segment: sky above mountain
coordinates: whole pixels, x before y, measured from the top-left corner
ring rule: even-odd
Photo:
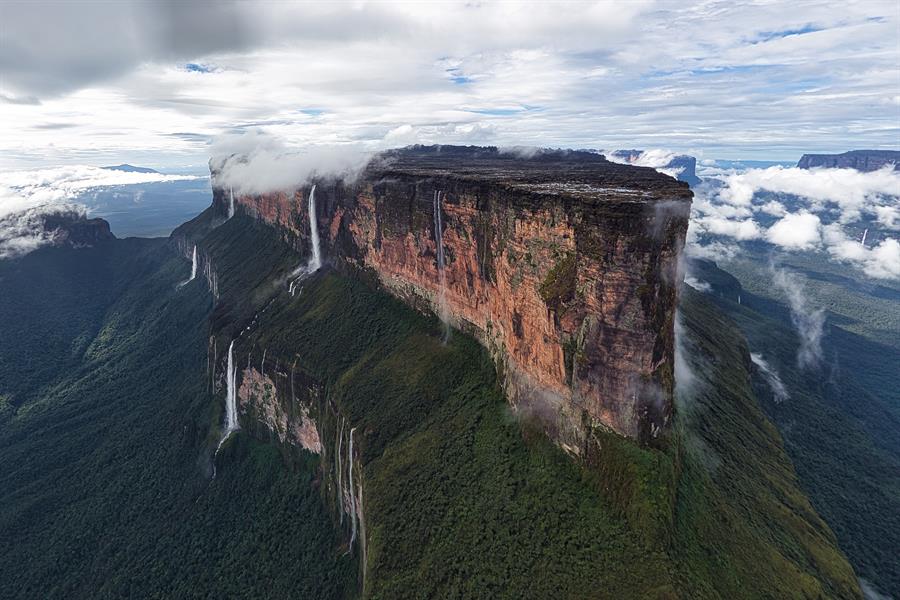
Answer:
[[[661,147],[705,157],[795,160],[804,152],[897,147],[900,134],[900,8],[896,1],[834,2],[662,2],[642,1],[558,4],[536,3],[396,3],[296,4],[284,2],[2,2],[0,7],[0,170],[75,163],[106,164],[125,162],[164,168],[205,166],[212,144],[223,137],[261,131],[297,146],[355,144],[369,150],[420,142],[604,148]]]

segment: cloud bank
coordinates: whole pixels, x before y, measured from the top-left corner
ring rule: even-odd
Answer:
[[[845,3],[838,12],[829,1],[738,3],[724,0],[596,2],[360,2],[348,3],[159,1],[55,2],[0,2],[4,41],[0,46],[0,162],[10,168],[47,164],[122,161],[163,166],[206,163],[211,138],[259,126],[299,148],[313,144],[375,143],[391,138],[394,146],[415,143],[471,143],[580,148],[668,148],[691,155],[796,158],[803,152],[834,151],[847,143],[872,148],[895,148],[898,140],[896,66],[900,59],[897,4],[892,0]]]
[[[879,279],[900,279],[900,243],[897,232],[900,228],[900,172],[887,167],[874,172],[861,172],[851,169],[803,169],[775,166],[766,168],[715,172],[696,188],[689,235],[688,251],[696,256],[708,258],[730,258],[738,254],[740,243],[762,241],[784,251],[823,251],[834,260],[852,265],[869,277]]]
[[[43,216],[61,213],[86,214],[86,208],[77,202],[78,195],[100,188],[126,185],[196,179],[194,176],[128,172],[84,165],[75,165],[47,169],[29,170],[0,173],[0,259],[19,256],[50,242],[50,238],[43,227]]]
[[[210,163],[213,170],[213,186],[231,190],[239,194],[256,194],[295,189],[316,177],[337,177],[349,180],[354,179],[372,158],[373,152],[352,145],[291,148],[282,140],[258,130],[254,130],[243,134],[226,136],[217,140],[212,149],[213,154]]]

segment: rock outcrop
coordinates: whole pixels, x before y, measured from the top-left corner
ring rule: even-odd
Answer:
[[[865,172],[878,170],[889,164],[896,169],[900,162],[900,151],[882,150],[854,150],[839,154],[804,154],[798,163],[798,167],[804,169],[817,168],[850,168]]]
[[[686,231],[691,195],[688,186],[653,170],[610,163],[597,154],[582,152],[544,152],[528,158],[504,154],[494,148],[411,147],[378,155],[354,183],[316,180],[317,216],[326,256],[335,265],[373,272],[385,288],[414,306],[432,309],[455,326],[473,334],[490,350],[502,375],[509,400],[518,413],[536,417],[554,439],[571,452],[580,454],[590,427],[604,427],[648,443],[666,430],[672,416],[674,323],[679,255]],[[309,253],[308,189],[258,195],[235,195],[236,210],[268,223],[301,254]],[[227,215],[230,191],[217,188],[213,171],[215,211]],[[444,269],[439,269],[439,238],[442,242]]]
[[[75,248],[92,247],[101,242],[115,239],[108,222],[101,218],[88,219],[78,212],[73,211],[42,215],[43,227],[54,245],[71,247]]]

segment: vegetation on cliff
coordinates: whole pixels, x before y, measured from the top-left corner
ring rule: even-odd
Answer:
[[[734,327],[709,304],[691,295],[685,306],[685,322],[696,356],[717,358],[715,364],[694,363],[705,382],[685,397],[675,436],[665,449],[650,449],[599,429],[586,469],[547,440],[525,415],[511,415],[486,352],[472,338],[457,332],[443,345],[440,323],[367,284],[365,273],[320,272],[304,282],[294,297],[275,284],[299,259],[263,225],[240,215],[211,231],[203,225],[209,214],[178,232],[198,236],[203,253],[216,265],[222,298],[213,312],[201,278],[175,293],[188,264],[157,243],[112,269],[121,285],[117,300],[99,309],[89,327],[73,328],[61,348],[83,334],[89,338],[64,372],[36,379],[0,432],[3,517],[0,532],[8,558],[0,567],[3,594],[47,597],[108,596],[355,597],[364,572],[366,597],[519,598],[856,597],[855,580],[829,532],[797,488],[777,432],[760,410],[750,387],[747,353]],[[364,488],[368,557],[364,570],[348,547],[327,502],[331,467],[323,458],[256,440],[249,427],[236,434],[219,455],[215,479],[210,479],[209,456],[221,415],[221,399],[209,394],[205,350],[210,332],[222,347],[249,321],[256,323],[241,340],[238,362],[269,356],[319,382],[327,401],[355,427]],[[25,257],[27,272],[49,269],[75,287],[53,263],[64,250],[48,249]],[[41,314],[22,312],[23,294],[4,295],[5,314],[36,321]],[[4,270],[6,285],[29,290],[24,275]],[[333,416],[318,414],[323,433],[333,427]],[[41,310],[67,310],[52,303]]]
[[[800,483],[818,513],[828,522],[858,575],[892,596],[900,595],[900,568],[895,551],[900,545],[900,382],[895,365],[900,364],[899,320],[897,310],[900,292],[896,285],[873,285],[848,278],[845,270],[812,258],[793,258],[790,265],[795,277],[801,278],[811,305],[828,306],[822,345],[823,363],[814,369],[797,369],[798,338],[787,305],[770,287],[771,275],[763,260],[741,261],[728,265],[740,280],[707,262],[698,262],[693,268],[696,276],[711,286],[710,299],[736,322],[754,352],[759,352],[780,377],[788,397],[784,401],[775,396],[762,373],[754,369],[753,383],[762,407],[784,436],[786,449],[796,467]]]

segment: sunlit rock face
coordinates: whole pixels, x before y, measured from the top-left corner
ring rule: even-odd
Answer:
[[[248,367],[242,371],[241,382],[237,392],[242,414],[247,415],[277,437],[279,442],[291,444],[317,454],[321,454],[322,448],[316,422],[311,418],[310,404],[289,397],[277,389],[274,381],[265,374]],[[283,377],[287,377],[286,373],[279,373]]]
[[[525,158],[491,148],[413,147],[379,155],[355,182],[317,181],[317,211],[326,257],[336,265],[352,265],[373,272],[387,290],[414,306],[429,308],[479,339],[494,357],[512,407],[520,414],[536,417],[551,437],[572,453],[581,453],[589,427],[604,426],[647,443],[666,431],[672,415],[674,323],[678,255],[686,232],[691,195],[687,185],[650,169],[613,164],[595,154],[579,152],[542,152]],[[303,254],[309,249],[306,189],[295,192],[239,197],[240,209],[271,224]],[[442,293],[437,259],[435,194],[439,193],[445,262]]]

